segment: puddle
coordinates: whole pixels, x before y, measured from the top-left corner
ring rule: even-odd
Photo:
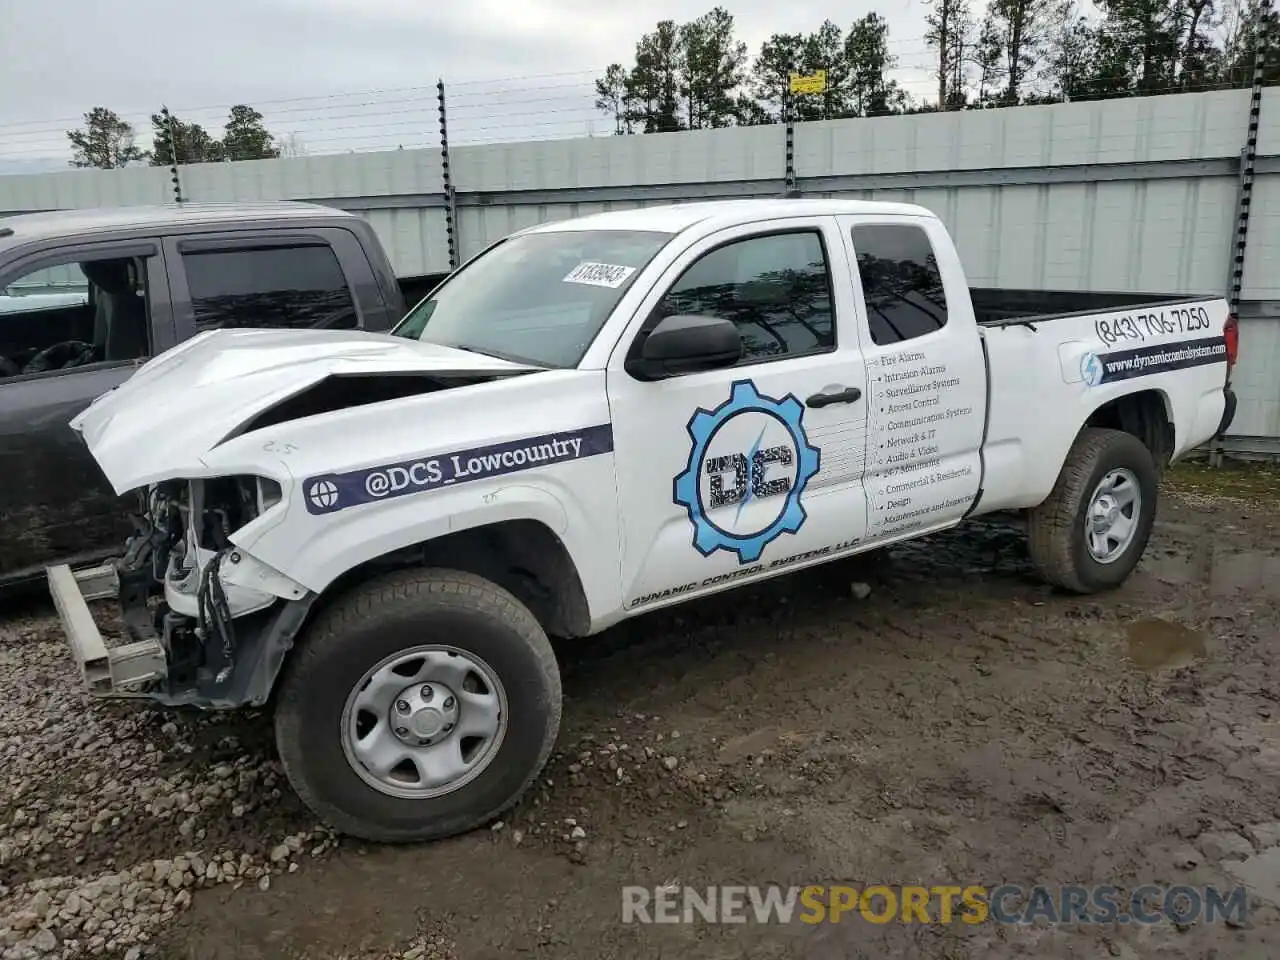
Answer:
[[[1173,670],[1191,665],[1195,660],[1206,656],[1206,640],[1203,633],[1178,623],[1160,619],[1152,619],[1132,622],[1126,627],[1128,656],[1135,666],[1144,671]]]
[[[1212,543],[1207,543],[1193,556],[1160,556],[1148,555],[1143,561],[1141,568],[1163,582],[1173,585],[1203,584],[1212,595],[1227,596],[1239,591],[1251,594],[1280,599],[1280,557],[1258,551],[1233,552],[1229,553],[1218,551]]]

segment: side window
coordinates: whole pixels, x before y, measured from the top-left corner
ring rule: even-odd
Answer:
[[[54,305],[65,306],[85,306],[88,301],[88,279],[76,263],[70,263],[36,269],[10,280],[0,291],[0,313],[13,313],[44,309]]]
[[[147,266],[146,258],[97,258],[43,266],[7,278],[0,289],[0,378],[75,369],[89,364],[137,360],[149,357],[151,320],[146,286]]]
[[[743,339],[742,364],[826,351],[835,346],[832,288],[825,251],[818,231],[803,231],[748,238],[712,250],[691,265],[661,300],[654,320],[677,314],[696,314],[716,316],[734,321]]]
[[[872,339],[875,344],[883,346],[927,335],[943,328],[947,321],[947,308],[942,279],[928,235],[921,227],[902,224],[862,224],[853,227],[852,235]]]
[[[337,257],[329,246],[320,244],[289,247],[267,247],[183,253],[182,257],[198,333],[209,329],[253,327],[351,329],[359,326],[355,306]]]

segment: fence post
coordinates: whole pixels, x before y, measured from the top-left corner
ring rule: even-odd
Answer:
[[[1242,291],[1245,252],[1247,244],[1251,200],[1255,178],[1256,156],[1264,75],[1270,38],[1270,11],[1264,9],[1256,25],[1254,64],[1245,143],[1240,156],[1240,170],[1236,214],[1236,229],[1228,296],[1229,305],[1233,312],[1238,310]]]
[[[794,162],[794,95],[790,89],[790,84],[788,80],[788,86],[783,96],[782,109],[785,128],[785,139],[784,198],[791,198],[798,197],[799,193]]]
[[[184,203],[181,187],[178,165],[178,147],[174,127],[173,118],[166,105],[161,108],[161,117],[164,123],[163,134],[169,150],[171,159],[170,170],[175,202],[179,204]]]
[[[1240,305],[1249,228],[1250,208],[1255,180],[1256,156],[1264,78],[1271,35],[1273,13],[1270,8],[1270,0],[1264,0],[1256,25],[1254,63],[1245,142],[1240,154],[1239,177],[1236,208],[1236,230],[1233,246],[1227,298],[1230,312],[1238,316]],[[1221,464],[1224,444],[1220,438],[1216,438],[1211,445],[1210,462],[1214,467]]]
[[[449,263],[451,272],[459,266],[456,208],[456,201],[450,168],[450,157],[447,127],[446,98],[444,81],[440,79],[437,84],[442,163],[442,175]]]

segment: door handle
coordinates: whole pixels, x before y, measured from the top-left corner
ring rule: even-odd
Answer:
[[[809,396],[806,401],[806,405],[812,408],[819,408],[838,403],[852,403],[857,401],[862,397],[862,392],[857,386],[829,393],[820,393]]]

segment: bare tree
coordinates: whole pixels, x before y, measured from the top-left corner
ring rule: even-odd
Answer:
[[[297,158],[307,156],[309,151],[296,132],[291,132],[276,138],[277,149],[281,158]]]

